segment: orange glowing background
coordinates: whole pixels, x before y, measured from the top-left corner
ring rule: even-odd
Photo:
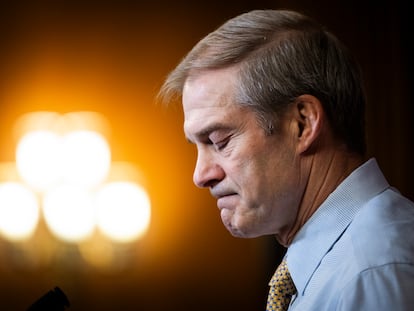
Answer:
[[[197,189],[192,183],[192,173],[196,150],[183,138],[181,109],[179,105],[166,108],[154,103],[154,98],[165,76],[197,41],[228,18],[254,8],[290,8],[305,11],[324,22],[353,49],[365,70],[370,103],[367,114],[369,151],[377,156],[391,182],[413,199],[414,195],[410,180],[413,173],[413,126],[408,117],[413,115],[411,88],[413,71],[409,59],[413,47],[405,44],[404,11],[399,2],[388,0],[376,2],[374,7],[355,1],[320,1],[316,4],[305,1],[256,1],[212,1],[197,3],[157,1],[147,4],[118,1],[47,1],[40,4],[19,2],[13,5],[1,5],[0,98],[0,162],[14,161],[16,141],[13,130],[17,119],[25,113],[39,111],[71,112],[76,111],[97,111],[107,118],[110,128],[109,140],[113,161],[127,161],[137,166],[145,180],[145,185],[151,199],[152,211],[150,228],[143,238],[130,245],[113,245],[99,235],[78,248],[53,240],[43,224],[39,227],[37,238],[17,246],[0,238],[0,310],[24,310],[36,299],[58,284],[71,300],[73,311],[102,310],[257,310],[264,309],[268,280],[283,251],[272,238],[245,240],[232,238],[222,225],[214,201],[207,192]],[[81,258],[91,253],[113,255],[112,263],[98,262],[94,265],[88,264]]]

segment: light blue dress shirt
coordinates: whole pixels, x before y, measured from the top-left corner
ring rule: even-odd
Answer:
[[[293,240],[286,253],[289,270],[297,289],[297,293],[292,299],[289,310],[306,311],[354,311],[358,310],[369,311],[393,311],[414,310],[414,204],[389,185],[378,166],[376,160],[372,158],[365,163],[344,180],[319,208],[298,233]]]

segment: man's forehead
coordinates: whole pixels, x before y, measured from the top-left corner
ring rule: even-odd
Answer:
[[[226,122],[226,116],[228,112],[226,108],[221,106],[202,106],[204,107],[193,108],[185,111],[184,117],[184,132],[188,139],[192,140],[196,135],[198,137],[203,136],[216,129]]]
[[[183,93],[182,102],[185,120],[191,122],[203,122],[204,118],[214,117],[216,114],[225,113],[225,110],[234,109],[234,104],[233,87],[232,83],[225,79],[220,78],[215,75],[210,75],[205,74],[197,79],[189,81],[185,84]]]

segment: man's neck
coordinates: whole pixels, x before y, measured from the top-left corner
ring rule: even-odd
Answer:
[[[358,167],[362,164],[364,160],[362,156],[336,149],[332,150],[328,150],[304,157],[302,168],[309,172],[305,190],[300,204],[295,222],[285,236],[283,240],[278,237],[279,241],[282,245],[288,246],[300,229],[315,212],[326,199],[338,186],[342,181]]]

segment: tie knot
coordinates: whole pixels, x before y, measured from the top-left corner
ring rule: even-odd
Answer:
[[[296,288],[288,270],[287,264],[286,260],[283,260],[277,269],[269,283],[270,287],[270,290],[268,299],[267,310],[273,311],[274,310],[287,310],[292,295],[296,293]]]
[[[292,279],[287,266],[287,261],[284,259],[280,264],[277,269],[270,281],[269,284],[270,286],[283,287],[290,289],[289,291],[293,290],[292,294],[296,292],[296,288],[295,287]]]

